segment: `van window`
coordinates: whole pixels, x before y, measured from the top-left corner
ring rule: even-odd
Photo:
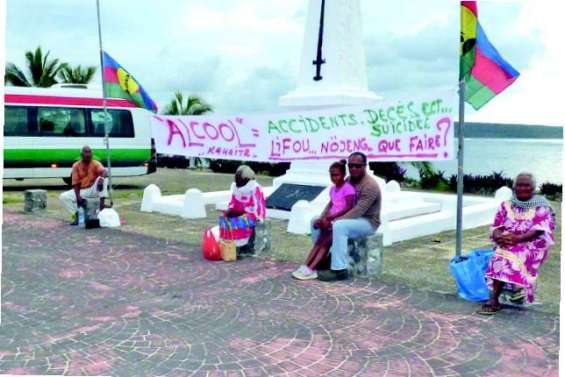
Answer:
[[[4,136],[27,136],[29,132],[28,125],[28,107],[5,106],[5,113]]]
[[[107,118],[104,110],[92,109],[90,112],[92,127],[92,136],[104,136],[105,134],[104,130],[105,124],[104,120],[107,119],[110,130],[110,137],[129,137],[133,138],[135,136],[131,112],[126,110],[107,110]]]
[[[84,109],[48,107],[38,107],[37,117],[39,129],[41,136],[65,136],[69,137],[84,136],[86,128]]]

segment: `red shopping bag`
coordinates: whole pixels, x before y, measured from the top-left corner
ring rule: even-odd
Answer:
[[[215,261],[222,260],[220,245],[214,236],[210,228],[206,228],[203,235],[202,243],[202,247],[203,257],[208,260]]]

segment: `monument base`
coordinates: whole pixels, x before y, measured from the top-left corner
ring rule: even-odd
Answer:
[[[290,168],[283,176],[273,179],[273,188],[276,190],[281,184],[293,184],[319,186],[329,187],[332,183],[329,174],[329,168],[334,161],[293,161]],[[371,171],[367,165],[367,174],[375,179],[379,184],[382,191],[386,183],[382,178],[375,176],[372,170]]]
[[[326,187],[332,183],[329,176],[329,166],[334,162],[330,161],[294,161],[284,175],[273,179],[273,186],[276,190],[282,183],[291,184],[310,185],[317,186],[322,186]]]
[[[325,185],[320,185],[316,186],[312,185],[305,185],[284,183],[277,188],[267,199],[266,203],[266,207],[270,209],[276,209],[290,211],[296,202],[303,200],[312,201],[318,197],[326,187]]]

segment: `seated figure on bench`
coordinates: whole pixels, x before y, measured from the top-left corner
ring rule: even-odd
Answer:
[[[330,201],[328,209],[314,222],[313,227],[318,230],[319,234],[316,241],[302,266],[291,274],[294,278],[300,280],[307,280],[318,279],[317,270],[320,263],[325,258],[326,258],[332,243],[332,225],[333,221],[350,211],[354,207],[356,193],[355,189],[350,183],[345,181],[347,161],[343,160],[332,163],[329,169],[330,179],[334,184],[330,190]]]
[[[59,197],[63,205],[67,211],[75,217],[71,225],[78,225],[78,205],[85,207],[87,198],[100,198],[100,209],[105,208],[104,199],[107,195],[107,171],[100,162],[92,159],[92,149],[88,146],[83,146],[81,153],[81,160],[74,163],[72,167],[72,189],[64,192]]]
[[[366,173],[367,158],[362,152],[354,152],[349,156],[348,161],[349,176],[346,181],[355,187],[356,195],[355,206],[343,215],[335,219],[332,225],[332,242],[330,250],[331,256],[331,269],[318,271],[318,279],[324,281],[345,280],[349,278],[348,269],[348,238],[356,238],[367,237],[375,232],[380,224],[381,193],[377,182]],[[312,239],[315,244],[320,233],[319,229],[312,227]],[[329,204],[323,212],[322,217],[329,211]]]
[[[247,245],[254,232],[255,226],[257,221],[264,221],[266,216],[266,203],[262,189],[255,179],[255,172],[248,166],[242,165],[236,170],[234,182],[231,187],[232,194],[227,210],[219,218],[220,238],[226,240],[234,240],[237,247],[241,247]]]

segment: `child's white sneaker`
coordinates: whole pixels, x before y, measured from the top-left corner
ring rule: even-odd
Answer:
[[[298,280],[313,280],[318,278],[317,272],[315,270],[311,270],[311,269],[307,267],[302,271],[297,271],[293,273],[293,277]]]
[[[301,265],[298,269],[293,272],[292,275],[294,277],[304,274],[306,272],[307,266],[305,265]]]

